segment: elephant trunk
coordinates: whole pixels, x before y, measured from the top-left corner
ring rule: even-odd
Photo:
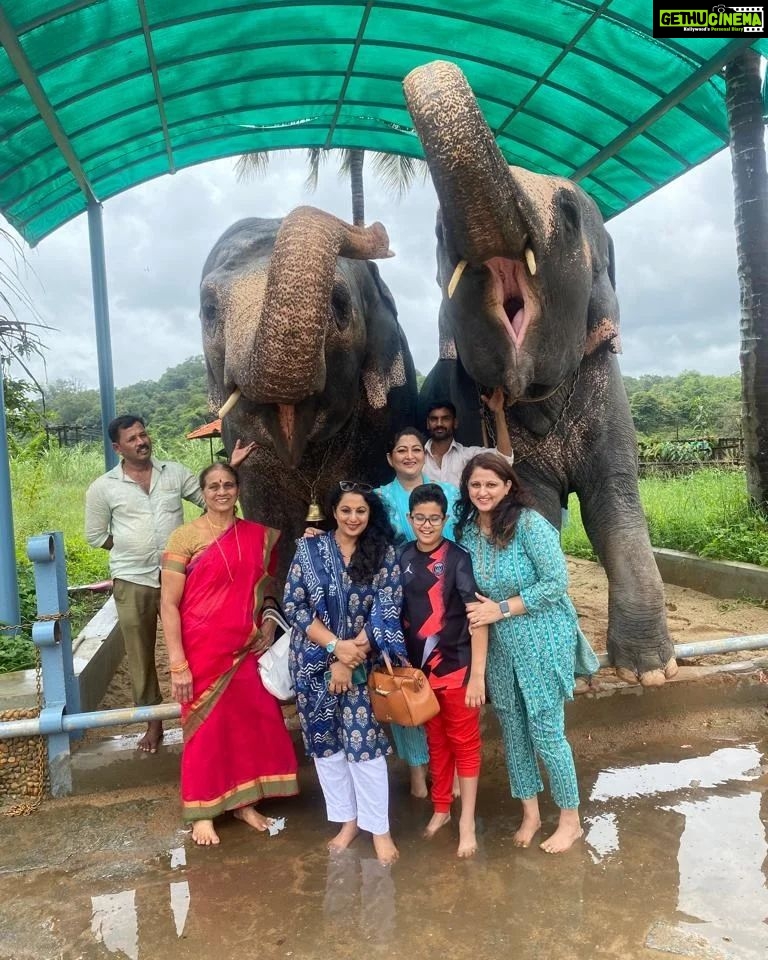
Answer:
[[[527,228],[516,206],[510,171],[478,106],[466,78],[453,63],[436,61],[412,70],[404,80],[405,98],[424,152],[450,234],[450,244],[462,258],[476,265],[498,256],[522,255],[527,237]]]
[[[251,359],[248,395],[257,402],[269,402],[288,407],[324,390],[326,376],[325,349],[325,331],[332,318],[331,304],[337,256],[364,259],[390,256],[388,237],[384,226],[377,222],[367,228],[351,226],[327,213],[311,207],[298,207],[283,220],[276,238],[267,280],[262,311]]]

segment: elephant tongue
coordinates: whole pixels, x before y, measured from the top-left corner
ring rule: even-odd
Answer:
[[[496,314],[506,329],[516,346],[521,345],[528,324],[525,309],[525,292],[520,281],[524,270],[522,262],[502,257],[495,257],[486,261],[484,265],[489,269],[492,280],[492,305]]]

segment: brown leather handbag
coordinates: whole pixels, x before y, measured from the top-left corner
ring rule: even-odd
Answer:
[[[407,727],[418,727],[438,714],[440,709],[438,701],[425,675],[420,669],[412,667],[393,667],[387,655],[383,653],[384,667],[375,666],[369,675],[368,687],[374,714],[379,722],[395,723]]]

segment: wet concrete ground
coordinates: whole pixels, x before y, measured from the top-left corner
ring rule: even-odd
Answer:
[[[175,781],[179,745],[169,744],[161,757],[105,764],[83,752],[78,759],[78,785],[85,795],[48,803],[31,818],[0,821],[0,956],[6,960],[94,960],[107,957],[134,960],[241,960],[248,957],[317,960],[371,956],[406,958],[514,958],[518,960],[691,957],[700,960],[764,960],[768,955],[768,742],[763,708],[752,707],[721,717],[712,711],[661,724],[662,737],[651,739],[649,726],[635,720],[619,745],[614,727],[577,726],[573,733],[585,819],[585,840],[563,858],[512,847],[519,807],[509,796],[493,716],[487,718],[485,765],[479,797],[479,855],[470,862],[455,858],[456,832],[452,824],[429,843],[419,837],[429,815],[429,804],[408,797],[405,773],[399,764],[392,765],[392,828],[402,856],[393,868],[382,868],[373,857],[369,839],[362,835],[344,855],[329,857],[322,844],[330,834],[312,767],[301,766],[302,797],[263,805],[264,812],[286,817],[286,830],[271,838],[231,819],[222,821],[220,848],[199,850],[179,823]],[[556,812],[548,798],[543,805],[546,831],[553,828]],[[127,755],[117,741],[114,756]]]

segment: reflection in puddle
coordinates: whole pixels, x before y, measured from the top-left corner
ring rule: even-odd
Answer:
[[[768,928],[764,921],[768,914],[768,892],[762,868],[768,848],[760,814],[761,796],[760,792],[750,792],[743,796],[710,798],[699,802],[684,802],[669,808],[685,816],[685,826],[681,837],[678,858],[680,873],[678,911],[701,920],[701,924],[679,923],[678,929],[705,937],[728,956],[748,958],[768,957]]]
[[[170,900],[177,936],[178,938],[182,936],[188,914],[190,901],[190,893],[188,881],[170,883]]]
[[[762,756],[753,744],[744,747],[719,749],[707,756],[688,758],[672,763],[661,763],[610,769],[601,772],[598,776],[589,799],[597,802],[617,798],[626,799],[676,791],[682,789],[696,787],[710,788],[732,780],[752,780],[760,775],[759,765]]]
[[[585,841],[590,849],[589,853],[594,863],[598,862],[619,850],[619,842],[617,820],[615,813],[608,813],[585,818],[586,831]]]
[[[177,847],[170,850],[170,866],[172,870],[180,867],[186,866],[186,850],[182,845],[181,847]]]
[[[121,952],[131,960],[138,960],[138,922],[135,902],[136,890],[129,890],[118,893],[91,897],[92,911],[91,930],[97,942],[102,942],[111,953]]]
[[[366,938],[373,943],[385,943],[395,927],[395,887],[391,866],[384,866],[375,858],[360,859],[348,850],[328,857],[323,911],[327,922],[331,924],[348,922],[355,917],[355,907],[359,896],[359,929],[366,931]]]

